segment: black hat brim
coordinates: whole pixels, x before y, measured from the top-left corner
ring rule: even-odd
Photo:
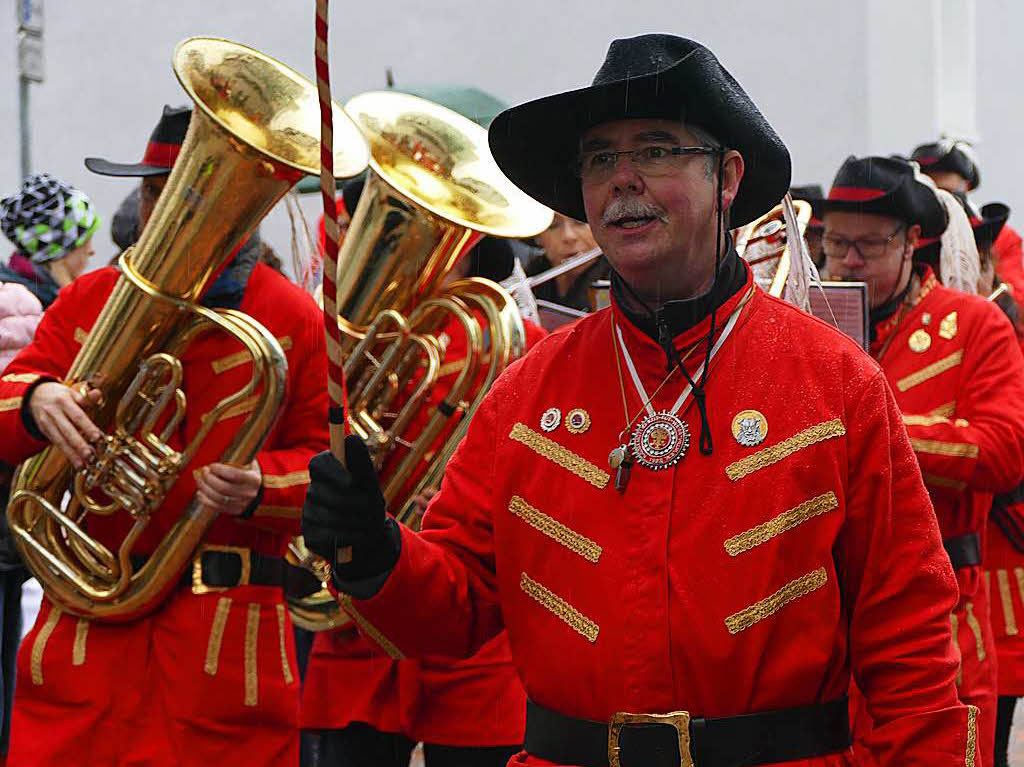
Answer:
[[[171,168],[140,163],[130,164],[115,163],[102,158],[89,157],[84,160],[86,168],[96,174],[115,177],[146,177],[162,175],[167,175],[171,172]]]
[[[598,124],[625,119],[669,119],[696,125],[711,133],[728,148],[738,150],[745,160],[745,172],[731,209],[730,226],[735,227],[748,223],[774,207],[790,188],[791,160],[785,145],[735,81],[728,75],[709,51],[698,48],[664,71],[553,95],[519,105],[499,114],[489,128],[490,149],[503,173],[530,196],[564,215],[583,221],[587,220],[576,165],[579,141],[584,132]]]
[[[917,224],[921,225],[921,237],[928,238],[939,237],[945,231],[948,221],[946,210],[934,192],[922,184],[908,179],[893,190],[883,196],[864,201],[835,200],[823,199],[817,207],[822,217],[829,212],[845,212],[886,216],[906,221],[910,225]]]
[[[1002,203],[988,203],[982,207],[980,213],[983,222],[974,228],[976,242],[980,245],[992,245],[998,237],[1006,223],[1010,214],[1010,208]]]

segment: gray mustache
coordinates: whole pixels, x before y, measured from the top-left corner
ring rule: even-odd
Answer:
[[[605,210],[602,216],[601,224],[607,225],[617,220],[628,217],[635,218],[652,217],[667,223],[667,218],[663,210],[658,206],[635,197],[616,198]]]

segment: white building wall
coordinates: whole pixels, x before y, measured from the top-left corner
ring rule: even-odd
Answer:
[[[906,152],[918,141],[933,138],[949,105],[938,98],[942,5],[971,0],[850,0],[842,3],[801,0],[636,0],[626,4],[583,0],[395,0],[387,4],[334,0],[331,53],[334,87],[339,96],[384,86],[385,68],[392,67],[398,83],[455,82],[475,85],[513,103],[589,83],[611,38],[664,30],[698,39],[712,48],[753,97],[790,147],[794,161],[794,183],[828,183],[846,154]],[[218,35],[248,43],[308,74],[312,73],[312,0],[46,0],[47,82],[32,89],[33,165],[81,186],[96,202],[107,221],[132,182],[95,176],[84,169],[81,159],[89,154],[127,161],[138,159],[163,103],[181,104],[185,99],[168,66],[176,42],[195,33]],[[1010,0],[980,0],[977,17],[979,64],[978,123],[985,180],[982,198],[1001,196],[1013,205],[1017,165],[1024,162],[1012,139],[1022,109],[1015,88],[1024,67],[1015,42],[1024,27],[1024,5]],[[10,83],[0,107],[0,194],[15,191],[19,181],[14,0],[8,0],[9,11],[0,11],[0,66]],[[288,250],[287,220],[277,212],[263,229],[266,239],[283,254]],[[99,263],[112,251],[106,228],[96,241]],[[311,198],[303,205],[312,213],[316,204]]]

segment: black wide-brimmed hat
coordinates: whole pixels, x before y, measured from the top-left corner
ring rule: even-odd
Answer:
[[[973,190],[980,184],[980,174],[977,163],[974,158],[972,147],[967,142],[948,139],[944,139],[937,142],[919,145],[914,150],[910,158],[917,162],[924,172],[952,172],[958,174],[968,181],[968,190]]]
[[[739,151],[745,161],[745,172],[731,210],[730,226],[736,227],[754,220],[777,204],[789,187],[792,162],[784,144],[742,88],[705,46],[690,40],[660,33],[612,41],[605,59],[591,86],[535,100],[499,113],[488,131],[492,153],[504,173],[529,195],[566,216],[579,220],[587,220],[576,165],[580,138],[586,130],[602,123],[632,118],[667,119],[698,126],[716,137],[725,147]]]
[[[809,227],[820,227],[824,224],[821,219],[822,215],[821,203],[825,196],[822,186],[817,184],[793,186],[789,190],[793,200],[802,200],[809,203],[812,208],[812,216]]]
[[[964,207],[974,234],[976,244],[979,249],[991,247],[1006,223],[1010,214],[1010,207],[1000,202],[991,202],[981,207],[980,211],[962,194],[954,193]]]
[[[84,160],[85,166],[91,171],[101,175],[123,177],[143,177],[169,174],[177,157],[188,128],[192,112],[190,107],[171,107],[165,105],[161,117],[148,142],[142,161],[137,163],[116,163],[101,158],[89,157]]]
[[[945,208],[931,187],[915,178],[915,166],[902,158],[877,156],[858,158],[850,155],[839,169],[828,195],[819,205],[823,215],[829,212],[849,212],[887,216],[901,220],[910,225],[917,224],[921,226],[921,237],[928,238],[940,236],[947,226],[948,218]]]

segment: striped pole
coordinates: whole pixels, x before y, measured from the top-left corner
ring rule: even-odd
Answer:
[[[344,375],[337,310],[337,291],[336,284],[339,243],[339,228],[337,214],[337,193],[333,160],[333,118],[328,55],[328,12],[329,0],[316,0],[316,16],[315,63],[321,119],[321,170],[320,175],[325,224],[325,245],[323,279],[323,306],[328,362],[329,420],[330,449],[335,458],[344,465],[345,409]],[[343,563],[351,560],[351,547],[338,549],[337,561]]]

